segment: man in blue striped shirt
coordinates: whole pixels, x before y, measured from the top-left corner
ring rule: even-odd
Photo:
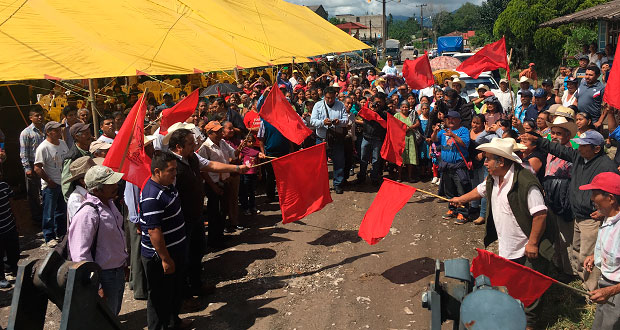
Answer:
[[[140,199],[140,227],[142,232],[141,247],[142,261],[146,274],[148,290],[147,315],[148,330],[180,328],[186,328],[192,323],[188,320],[181,320],[178,315],[179,309],[182,304],[185,261],[187,252],[185,223],[181,209],[181,202],[176,189],[173,184],[177,173],[177,162],[175,156],[168,153],[156,153],[152,159],[151,168],[152,175],[143,188]]]

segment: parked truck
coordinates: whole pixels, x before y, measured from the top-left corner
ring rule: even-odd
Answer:
[[[442,56],[443,52],[463,52],[463,40],[462,36],[445,36],[437,38],[437,50],[438,56]]]
[[[400,44],[399,40],[393,39],[387,39],[386,42],[385,57],[390,56],[393,58],[394,64],[401,64],[401,57]]]

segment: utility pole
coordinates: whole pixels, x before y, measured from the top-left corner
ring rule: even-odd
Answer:
[[[387,29],[386,10],[386,0],[382,0],[382,42],[383,54],[385,58],[386,47],[387,33]]]
[[[424,50],[424,35],[423,18],[423,7],[427,6],[427,4],[425,2],[424,4],[416,5],[416,7],[420,7],[420,20],[421,34],[423,50]]]

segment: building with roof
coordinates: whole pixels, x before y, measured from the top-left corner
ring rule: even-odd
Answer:
[[[328,20],[328,13],[322,5],[307,5],[306,7],[310,9],[318,15],[326,20]]]
[[[361,29],[357,32],[359,32],[359,39],[363,41],[376,41],[381,38],[383,28],[382,21],[382,15],[366,15],[358,16],[350,14],[345,14],[343,15],[335,15],[338,19],[345,22],[361,24],[363,26],[367,27],[367,29]]]

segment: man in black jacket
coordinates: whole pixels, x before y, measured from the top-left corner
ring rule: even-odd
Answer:
[[[386,129],[381,126],[378,122],[364,119],[363,130],[363,138],[361,146],[361,158],[360,169],[356,183],[363,183],[366,179],[368,162],[372,163],[372,169],[370,174],[372,185],[380,185],[383,171],[383,159],[381,158],[380,151],[384,141],[386,133]],[[369,104],[369,108],[373,111],[377,112],[381,118],[386,119],[387,117],[385,102],[385,94],[381,93],[377,93],[373,98],[372,102]]]
[[[443,100],[436,100],[436,109],[439,111],[433,111],[430,118],[429,127],[433,127],[438,121],[437,116],[437,112],[441,112],[445,115],[447,115],[448,111],[457,111],[460,115],[461,121],[461,125],[471,130],[471,122],[473,118],[474,105],[472,102],[468,102],[460,96],[456,90],[452,89],[446,89]],[[433,130],[427,130],[427,137],[429,137]]]
[[[572,213],[575,219],[571,260],[573,267],[584,282],[586,289],[591,291],[597,288],[597,283],[601,271],[595,267],[590,273],[583,268],[583,263],[586,257],[593,254],[599,227],[604,217],[596,210],[591,200],[591,191],[578,189],[582,185],[589,184],[596,175],[603,172],[612,172],[617,173],[617,166],[604,152],[603,147],[606,141],[601,134],[591,129],[583,134],[578,138],[572,140],[580,145],[577,151],[568,146],[564,146],[558,143],[554,143],[544,138],[536,137],[530,134],[525,134],[523,138],[533,141],[543,151],[572,163],[571,178],[569,189],[569,194]]]

